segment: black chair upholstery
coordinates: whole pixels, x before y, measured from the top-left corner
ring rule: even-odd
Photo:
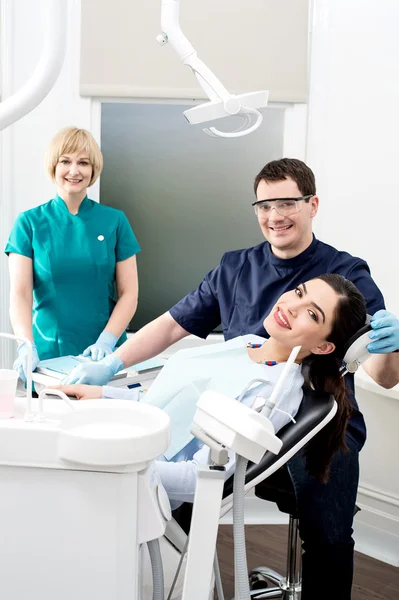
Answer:
[[[274,473],[255,487],[255,496],[263,500],[275,502],[280,512],[288,514],[294,518],[298,518],[296,498],[293,484],[286,465],[283,465]]]
[[[332,409],[335,401],[333,395],[326,393],[316,392],[308,388],[303,388],[304,395],[299,409],[295,418],[296,424],[290,422],[276,434],[283,442],[283,446],[278,455],[275,455],[270,452],[266,452],[260,463],[256,464],[250,463],[247,470],[246,477],[246,483],[250,482],[272,466],[276,461],[281,459],[285,454],[291,450],[310,432],[322,422]],[[229,496],[233,491],[234,476],[225,482],[223,497]],[[263,485],[264,481],[256,486],[256,490]]]
[[[304,395],[299,409],[295,418],[296,423],[289,423],[278,432],[278,437],[283,441],[283,445],[278,456],[267,451],[259,464],[249,463],[246,475],[246,483],[250,482],[271,467],[287,453],[293,449],[305,436],[321,423],[334,407],[334,398],[331,394],[316,392],[308,388],[303,388]],[[280,469],[255,487],[255,494],[263,498],[262,491],[272,494],[273,484],[277,485],[275,500],[279,499],[281,505],[294,510],[295,499],[292,486],[289,492],[289,483],[285,480],[285,500],[282,499],[282,476],[283,469]],[[189,532],[192,510],[192,503],[185,503],[171,514],[187,534]],[[226,481],[224,487],[223,498],[229,497],[233,493],[234,475]],[[280,486],[281,494],[277,493]],[[288,472],[285,470],[290,483]],[[283,512],[290,512],[290,510],[283,510]],[[274,499],[269,496],[265,499]],[[288,498],[291,492],[292,498]]]

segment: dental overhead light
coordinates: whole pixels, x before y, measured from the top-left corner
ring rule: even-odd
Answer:
[[[230,116],[241,116],[245,122],[237,129],[230,132],[224,132],[213,127],[205,128],[204,132],[213,137],[234,138],[248,135],[260,127],[263,117],[259,109],[267,107],[269,92],[265,91],[252,92],[238,95],[230,94],[215,75],[210,70],[198,57],[196,51],[182,32],[179,25],[179,6],[180,0],[162,0],[161,15],[161,21],[162,33],[156,38],[159,44],[164,45],[169,42],[177,53],[182,63],[191,68],[210,101],[187,110],[183,113],[190,124],[197,124]]]

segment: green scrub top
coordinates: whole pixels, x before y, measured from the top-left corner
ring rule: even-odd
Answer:
[[[124,213],[86,198],[82,202],[77,215],[72,215],[61,198],[57,195],[53,200],[20,214],[15,221],[5,249],[6,254],[15,253],[31,258],[33,265],[33,337],[41,360],[66,355],[77,355],[96,340],[105,327],[116,304],[115,293],[116,264],[140,252],[140,247]],[[119,338],[118,345],[126,340],[126,332]]]

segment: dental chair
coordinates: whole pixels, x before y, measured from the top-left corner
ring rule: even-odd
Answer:
[[[326,393],[322,393],[306,388],[300,408],[296,416],[296,423],[288,423],[278,434],[283,443],[282,449],[277,456],[267,451],[259,464],[249,464],[246,476],[245,493],[249,492],[253,487],[257,496],[263,498],[262,491],[264,484],[266,489],[278,495],[279,491],[274,490],[275,479],[280,480],[283,467],[288,460],[295,454],[334,417],[337,409],[336,403],[332,395]],[[252,590],[251,597],[257,598],[275,598],[282,597],[285,589],[293,588],[294,583],[298,589],[298,576],[293,575],[300,572],[298,545],[298,521],[294,513],[290,527],[290,540],[288,558],[289,569],[286,580],[273,571],[267,570],[267,576],[274,577],[274,581],[278,581],[278,586],[267,590],[268,595],[261,595],[261,590]],[[183,550],[190,528],[192,504],[186,503],[173,512],[173,519],[166,531],[166,537],[179,551]],[[234,475],[226,481],[224,486],[221,518],[232,508],[233,500],[233,493]],[[251,573],[250,582],[256,587],[262,579],[262,586],[266,586],[263,571]],[[282,499],[278,508],[284,508],[284,503]],[[294,599],[296,595],[286,597]],[[265,498],[275,500],[276,497]]]
[[[255,487],[255,494],[258,498],[275,502],[280,511],[289,515],[289,524],[286,577],[266,567],[258,567],[252,570],[249,576],[252,598],[260,600],[266,598],[284,598],[284,600],[298,600],[301,588],[301,559],[302,553],[296,501],[293,485],[286,466],[287,461],[296,453],[334,417],[337,407],[334,397],[330,394],[318,392],[308,388],[304,388],[303,400],[296,416],[296,423],[289,423],[276,435],[284,442],[278,455],[266,452],[259,464],[249,464],[246,474],[245,493]],[[370,319],[368,315],[366,323],[347,343],[343,351],[343,365],[341,371],[342,377],[348,373],[355,373],[358,368],[370,355],[366,348],[369,341]],[[190,528],[192,504],[186,503],[173,512],[173,519],[166,531],[166,537],[182,551]],[[223,516],[232,508],[234,475],[224,485],[221,516]],[[355,514],[361,509],[355,507]]]

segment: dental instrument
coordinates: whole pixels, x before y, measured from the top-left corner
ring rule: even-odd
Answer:
[[[224,138],[236,138],[245,136],[257,130],[261,125],[263,117],[259,109],[267,107],[269,91],[258,91],[237,95],[229,93],[220,81],[206,65],[199,59],[196,51],[180,29],[179,20],[179,8],[180,0],[162,0],[161,13],[161,23],[162,33],[156,39],[160,45],[170,44],[177,53],[182,63],[190,67],[210,101],[199,105],[187,110],[183,113],[190,124],[197,124],[230,116],[239,116],[243,118],[243,124],[238,128],[230,132],[224,132],[212,126],[203,130],[208,136]]]

